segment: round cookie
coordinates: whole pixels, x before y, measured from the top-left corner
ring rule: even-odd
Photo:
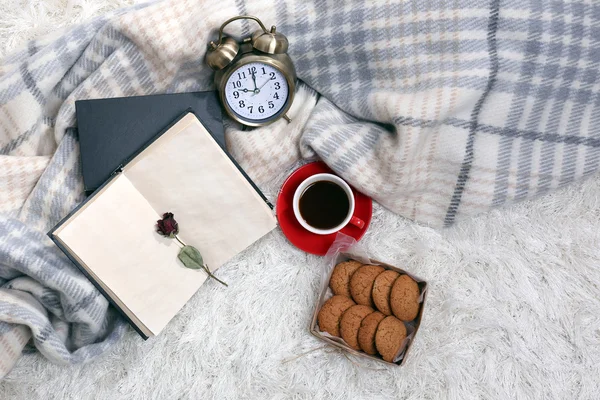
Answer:
[[[372,295],[373,301],[377,309],[385,315],[391,315],[392,311],[390,305],[390,293],[395,280],[401,275],[397,272],[392,270],[386,270],[377,276],[373,284]]]
[[[393,316],[387,316],[378,325],[375,337],[376,347],[377,350],[381,355],[385,361],[392,362],[394,358],[400,350],[404,340],[406,337],[406,328],[403,322]]]
[[[334,336],[340,337],[339,327],[340,319],[343,313],[356,303],[349,298],[341,295],[335,295],[325,302],[318,314],[318,324],[321,331],[326,332]]]
[[[384,267],[372,265],[365,265],[356,270],[356,271],[352,276],[350,282],[350,290],[352,297],[356,303],[372,307],[374,306],[371,295],[373,284],[376,277],[385,270]]]
[[[377,352],[375,344],[375,337],[378,325],[385,317],[387,316],[378,311],[375,311],[364,318],[361,323],[358,333],[358,343],[360,347],[364,352],[368,354],[375,355]]]
[[[358,332],[362,321],[365,317],[374,312],[373,308],[363,305],[354,305],[346,310],[343,314],[340,320],[340,331],[342,339],[352,348],[356,350],[361,350],[358,341]]]
[[[393,315],[399,319],[405,321],[411,321],[416,318],[419,310],[420,302],[419,304],[420,293],[418,285],[414,280],[407,275],[402,275],[394,281],[390,295],[390,304]]]
[[[363,265],[363,264],[357,261],[352,260],[348,260],[340,263],[336,265],[334,269],[330,278],[329,286],[335,295],[343,295],[351,298],[350,287],[350,279],[353,274],[357,269]]]

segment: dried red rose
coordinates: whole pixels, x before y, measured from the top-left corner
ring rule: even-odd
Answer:
[[[168,212],[163,214],[162,219],[157,221],[156,226],[156,232],[163,236],[172,238],[177,240],[182,246],[178,254],[178,258],[186,268],[195,269],[202,269],[209,277],[214,279],[223,285],[228,286],[227,284],[216,277],[204,262],[200,252],[195,247],[187,245],[177,236],[179,229],[173,213]]]
[[[162,219],[157,221],[156,227],[156,231],[161,235],[173,238],[179,232],[178,228],[178,224],[174,218],[173,214],[169,212],[164,213]]]

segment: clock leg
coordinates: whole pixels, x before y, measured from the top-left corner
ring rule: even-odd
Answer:
[[[287,114],[284,114],[283,117],[288,123],[291,123],[292,119],[291,121],[291,118],[288,117]]]

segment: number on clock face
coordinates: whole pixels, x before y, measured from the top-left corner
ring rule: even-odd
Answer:
[[[262,120],[270,118],[279,112],[285,105],[288,95],[288,86],[287,81],[281,72],[277,69],[267,64],[256,62],[252,62],[245,65],[233,71],[227,81],[225,89],[225,98],[231,110],[244,119],[249,120]]]

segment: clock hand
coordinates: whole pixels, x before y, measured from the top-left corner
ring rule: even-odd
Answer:
[[[271,79],[269,78],[258,88],[259,90],[263,88],[261,87],[264,87]]]
[[[256,93],[257,88],[256,81],[255,73],[253,71],[252,74],[252,78],[254,85],[254,92]]]
[[[253,96],[258,93],[259,93],[262,88],[272,79],[268,78],[264,83],[255,90]]]

